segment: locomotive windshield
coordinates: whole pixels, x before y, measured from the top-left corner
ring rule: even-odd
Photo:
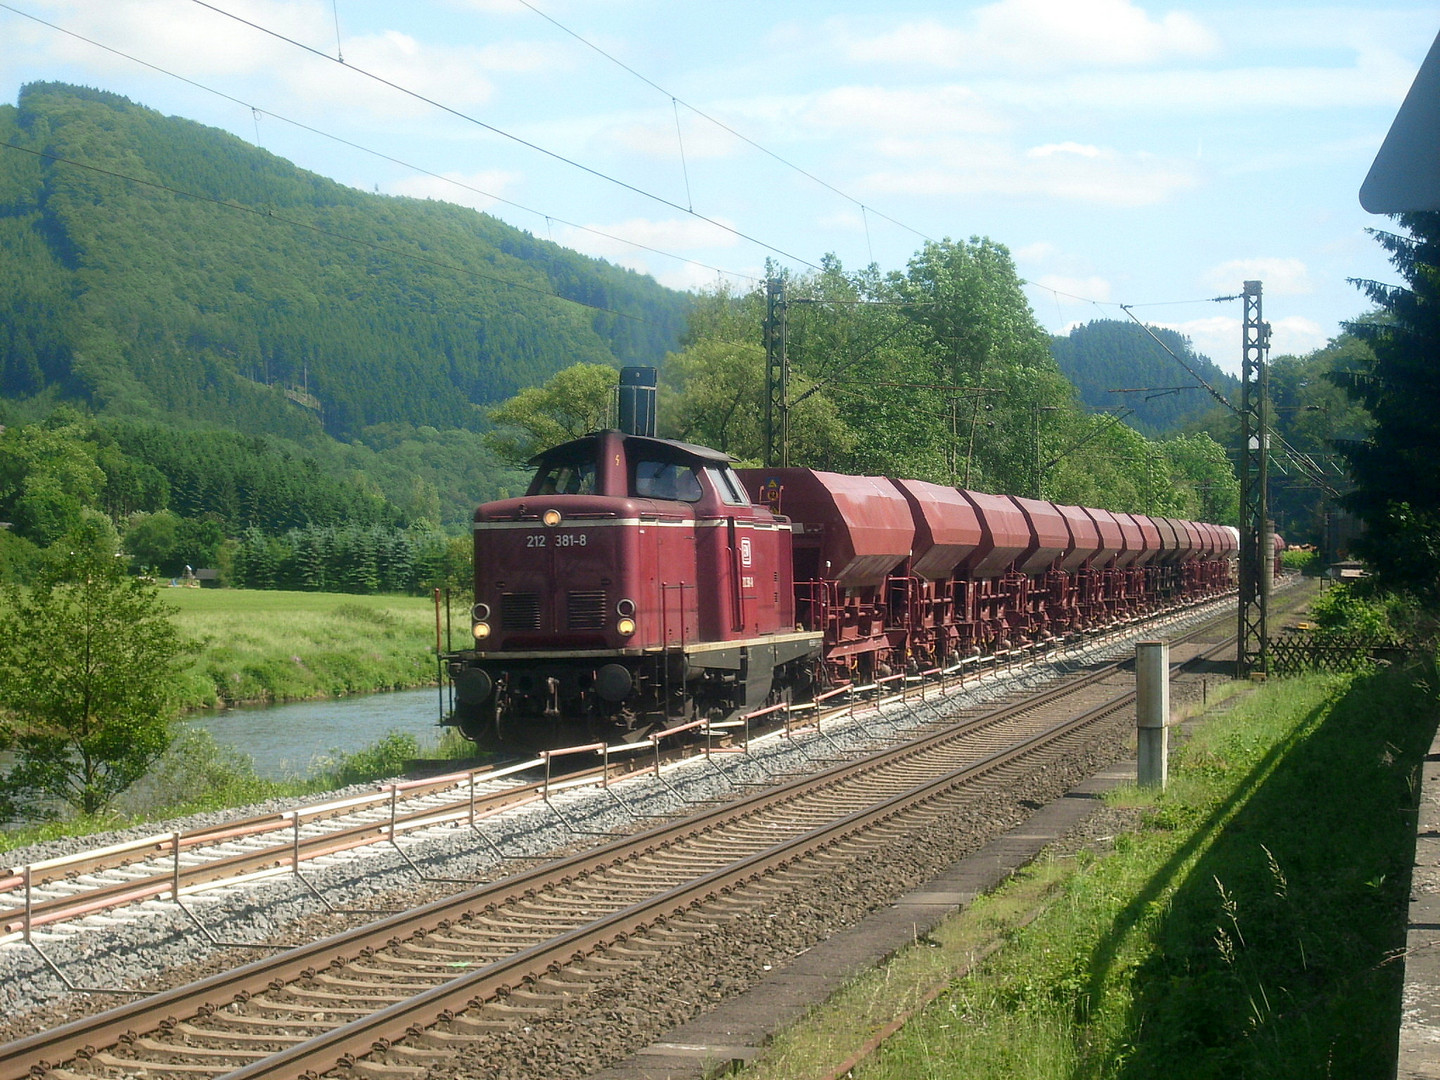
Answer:
[[[587,495],[596,493],[596,470],[593,458],[576,461],[551,461],[544,464],[532,482],[529,495],[575,494]]]
[[[638,497],[677,501],[698,502],[702,497],[703,491],[693,469],[688,466],[676,463],[650,460],[639,460],[635,466],[633,494]]]

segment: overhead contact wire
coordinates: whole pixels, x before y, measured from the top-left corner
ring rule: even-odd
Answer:
[[[195,4],[271,37],[289,44],[329,63],[336,64],[402,94],[538,153],[635,194],[705,222],[725,232],[815,270],[822,269],[814,263],[706,215],[698,213],[673,201],[542,146],[363,68],[339,61],[318,49],[202,0],[191,0]]]
[[[933,238],[921,231],[881,212],[764,146],[711,115],[681,99],[643,74],[538,8],[527,0],[517,0],[525,7],[563,32],[644,83],[690,111],[767,156],[860,208],[863,214],[866,210],[888,222],[927,241],[934,242]]]

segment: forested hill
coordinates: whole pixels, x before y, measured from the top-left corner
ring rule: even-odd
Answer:
[[[1135,411],[1126,421],[1151,437],[1175,433],[1217,408],[1217,402],[1139,325],[1131,321],[1095,320],[1052,338],[1051,351],[1062,372],[1075,384],[1085,405],[1094,410],[1125,408]],[[1194,352],[1188,340],[1176,331],[1152,327],[1153,333],[1215,389],[1234,401],[1238,396],[1239,382],[1205,357]],[[1119,393],[1115,390],[1144,391]]]
[[[319,177],[219,130],[160,114],[107,92],[41,82],[22,89],[17,106],[0,106],[0,159],[0,397],[26,398],[53,388],[104,413],[184,423],[217,423],[244,431],[308,439],[323,430],[347,440],[378,424],[426,425],[439,429],[479,427],[480,409],[577,362],[658,362],[680,337],[689,300],[650,279],[542,241],[478,212],[444,203],[366,194]]]

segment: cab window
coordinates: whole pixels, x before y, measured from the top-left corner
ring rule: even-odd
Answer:
[[[673,501],[696,502],[702,498],[702,489],[698,479],[690,467],[671,462],[641,460],[636,463],[634,477],[634,496]]]
[[[575,494],[588,495],[596,493],[596,472],[594,462],[590,460],[576,462],[553,462],[543,465],[532,482],[529,495]]]
[[[707,466],[705,470],[724,504],[732,506],[748,506],[750,501],[732,471],[726,468]]]

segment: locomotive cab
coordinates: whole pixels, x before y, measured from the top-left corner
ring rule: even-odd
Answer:
[[[802,674],[807,660],[819,654],[819,635],[795,632],[789,522],[751,504],[723,453],[691,444],[606,430],[554,447],[531,460],[535,473],[524,497],[481,505],[474,518],[475,601],[471,621],[473,647],[447,657],[456,695],[452,723],[476,742],[526,745],[642,732],[696,716],[720,720],[762,705]]]

